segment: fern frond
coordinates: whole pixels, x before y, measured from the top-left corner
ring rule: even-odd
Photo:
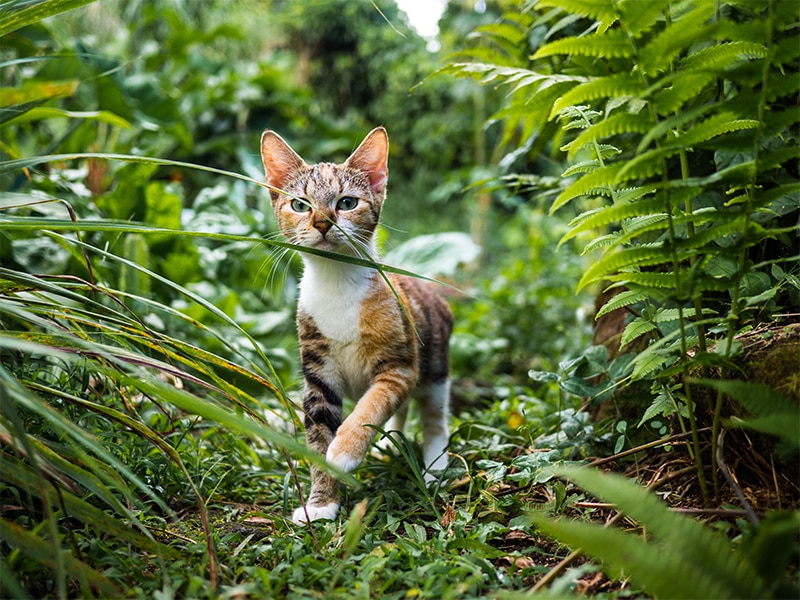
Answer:
[[[689,148],[723,134],[749,129],[759,128],[760,122],[752,119],[735,119],[731,114],[718,114],[707,119],[676,138],[674,145],[685,148]]]
[[[567,107],[583,104],[601,98],[610,98],[639,95],[646,91],[641,78],[633,74],[621,73],[591,80],[575,87],[565,94],[554,106],[552,117]]]
[[[675,284],[675,278],[672,273],[650,272],[628,271],[627,272],[608,275],[606,279],[613,282],[618,282],[624,285],[632,286],[635,285],[647,289],[667,289],[674,288]]]
[[[571,166],[562,174],[562,177],[568,177],[580,173],[588,173],[597,170],[601,164],[597,159],[582,161]]]
[[[623,245],[648,233],[661,230],[666,230],[668,226],[668,215],[664,212],[632,218],[624,223],[625,230],[623,234],[618,237],[618,244]]]
[[[768,386],[763,384],[733,380],[718,381],[710,380],[697,380],[696,382],[713,388],[723,392],[737,401],[749,412],[756,416],[749,418],[731,418],[729,425],[737,427],[746,427],[776,436],[796,447],[800,446],[800,429],[796,426],[800,419],[800,406]]]
[[[679,152],[679,148],[675,147],[670,147],[651,150],[635,157],[627,162],[619,170],[617,174],[617,178],[614,183],[618,185],[628,181],[651,178],[657,175],[661,175],[663,171],[665,159]]]
[[[659,22],[664,20],[664,14],[670,4],[670,0],[650,0],[647,2],[642,2],[638,0],[628,0],[620,3],[619,8],[621,14],[620,21],[623,28],[627,31],[629,35],[635,39],[639,39]]]
[[[620,30],[610,30],[605,33],[582,37],[566,37],[544,45],[536,51],[532,57],[533,60],[556,55],[572,55],[602,58],[625,58],[633,55],[633,50],[625,33]]]
[[[751,243],[755,243],[764,237],[764,230],[759,224],[751,222],[749,223],[746,231],[743,231],[746,222],[743,214],[733,222],[725,222],[716,224],[702,231],[687,239],[678,241],[677,245],[681,250],[701,248],[712,242],[721,240],[724,237],[736,234],[746,234]]]
[[[761,44],[747,41],[733,41],[719,44],[702,49],[682,59],[680,63],[680,69],[705,69],[720,72],[737,61],[758,59],[767,57],[767,48]]]
[[[575,153],[582,147],[590,142],[628,133],[634,133],[643,134],[652,128],[652,123],[647,115],[626,113],[620,112],[592,125],[577,136],[570,146],[568,156],[571,161],[574,157]]]
[[[618,309],[623,308],[645,300],[649,297],[640,291],[636,290],[625,290],[615,295],[598,310],[595,316],[596,320],[608,313]]]
[[[614,245],[618,245],[619,231],[601,236],[596,238],[586,245],[581,253],[582,257],[596,250]]]
[[[618,203],[614,205],[598,209],[587,216],[582,215],[573,220],[569,225],[569,231],[559,240],[559,246],[582,232],[606,226],[633,217],[651,214],[658,210],[663,208],[663,201],[659,198],[650,198],[634,203]],[[647,188],[635,188],[647,193]]]
[[[786,147],[764,152],[761,156],[759,162],[759,166],[762,171],[780,167],[786,162],[793,159],[796,160],[800,157],[800,145],[796,144],[789,144]]]
[[[696,312],[694,308],[685,308],[681,309],[675,308],[659,308],[651,319],[653,323],[663,324],[677,321],[681,318],[692,319],[696,316]],[[710,309],[703,309],[702,313],[704,316],[708,316],[717,314],[716,312]]]
[[[449,57],[448,64],[442,69],[445,73],[449,66],[456,64],[466,64],[475,63],[488,64],[509,67],[517,66],[518,62],[510,55],[492,44],[475,45],[460,51]]]
[[[474,33],[480,36],[489,38],[500,43],[503,48],[508,51],[514,51],[525,39],[525,31],[521,30],[517,25],[513,25],[508,22],[500,22],[480,26],[475,29]]]
[[[665,365],[674,361],[674,357],[671,356],[671,352],[662,350],[654,350],[655,346],[652,344],[633,359],[631,377],[632,381],[637,381],[642,380],[650,376]]]
[[[523,100],[515,98],[509,106],[497,112],[489,119],[490,123],[504,120],[524,123],[529,130],[546,127],[553,104],[562,94],[565,90],[572,86],[572,83],[547,80],[540,85],[538,89],[534,91],[530,97]],[[524,135],[522,139],[527,139]]]
[[[703,89],[713,84],[716,80],[716,74],[710,72],[696,71],[680,71],[673,76],[652,87],[649,96],[653,96],[652,103],[657,112],[661,116],[670,116],[683,108],[684,103],[699,97]],[[668,88],[660,88],[666,80],[671,84]]]
[[[726,586],[704,572],[703,568],[681,556],[676,550],[664,551],[635,534],[626,533],[618,529],[606,528],[596,524],[563,518],[559,520],[548,521],[544,515],[535,514],[531,516],[538,529],[574,548],[579,548],[603,563],[624,571],[637,585],[656,597],[671,598],[736,598],[735,594],[725,593]]]
[[[594,20],[606,22],[612,21],[617,18],[617,12],[614,0],[542,0],[538,3],[540,7],[552,7],[559,8],[570,13]]]
[[[623,347],[642,336],[655,331],[657,328],[655,324],[641,317],[637,317],[626,326],[620,338],[620,347]]]
[[[645,196],[654,192],[655,192],[655,188],[638,186],[638,187],[623,188],[616,191],[616,200],[618,204],[632,203],[633,202],[638,201]]]
[[[773,45],[773,50],[771,58],[772,63],[777,66],[783,67],[783,65],[796,67],[798,56],[800,56],[800,49],[795,39],[787,38]]]
[[[595,171],[584,175],[560,193],[554,202],[550,210],[551,214],[571,200],[592,190],[602,187],[610,188],[610,187],[617,177],[619,172],[622,167],[621,163],[606,166]]]
[[[655,140],[659,140],[663,138],[671,132],[683,129],[684,125],[712,110],[718,105],[714,104],[704,104],[697,107],[679,113],[669,117],[652,126],[642,138],[636,150],[636,155],[640,154]]]
[[[795,73],[793,77],[773,77],[769,82],[769,86],[767,89],[767,102],[774,102],[782,98],[790,98],[800,90],[800,77]]]
[[[646,75],[650,76],[668,70],[673,59],[682,52],[686,50],[698,39],[706,39],[710,26],[707,22],[714,12],[716,5],[712,2],[700,2],[681,18],[672,22],[660,33],[651,40],[639,53],[640,65]]]
[[[732,552],[728,540],[693,519],[672,512],[651,492],[619,475],[610,475],[583,468],[565,468],[558,471],[558,475],[567,477],[599,498],[615,505],[625,514],[643,525],[652,541],[616,530],[586,523],[559,521],[555,523],[542,516],[535,518],[537,525],[575,547],[579,547],[603,561],[630,574],[633,580],[650,594],[663,598],[686,597],[725,598],[766,597],[769,589],[751,565]]]
[[[577,286],[578,290],[583,289],[588,284],[601,279],[610,274],[643,266],[650,266],[671,261],[671,256],[668,249],[662,243],[656,243],[623,249],[617,252],[609,253],[587,269]]]
[[[690,149],[694,146],[718,136],[736,131],[756,128],[760,125],[759,121],[747,119],[733,119],[730,114],[715,115],[676,138],[667,145],[640,154],[626,164],[619,174],[618,183],[622,181],[650,177],[662,172],[664,160],[678,154],[681,150]]]

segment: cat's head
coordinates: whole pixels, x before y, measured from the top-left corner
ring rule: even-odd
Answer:
[[[277,134],[269,130],[262,133],[261,152],[273,206],[280,229],[289,242],[307,247],[329,250],[359,256],[374,254],[373,236],[385,197],[388,172],[388,135],[382,126],[369,133],[352,155],[342,164],[322,163],[309,165]]]

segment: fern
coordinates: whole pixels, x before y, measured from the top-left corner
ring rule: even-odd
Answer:
[[[553,106],[553,114],[557,114],[567,107],[578,105],[601,98],[612,98],[634,96],[643,93],[644,89],[641,79],[635,75],[624,73],[595,79],[573,88],[559,99]]]
[[[571,55],[595,57],[631,57],[633,50],[625,33],[621,30],[613,30],[601,35],[563,38],[545,45],[535,52],[532,58],[534,60],[555,55]]]
[[[800,430],[797,426],[800,421],[800,407],[797,403],[782,395],[766,385],[749,382],[737,381],[726,381],[698,380],[695,382],[704,385],[725,393],[733,398],[755,416],[749,418],[733,417],[729,420],[728,425],[734,427],[743,427],[775,436],[790,446],[795,452],[800,449]]]
[[[554,202],[550,210],[552,212],[556,211],[562,206],[571,200],[599,187],[603,186],[610,187],[609,182],[615,181],[616,176],[621,169],[623,165],[616,164],[609,166],[603,167],[592,172],[584,175],[561,192]]]
[[[767,48],[762,44],[745,41],[732,41],[708,47],[687,56],[681,60],[681,68],[692,69],[705,69],[717,71],[728,67],[739,60],[762,59],[767,57]]]
[[[650,122],[647,115],[638,115],[627,113],[618,113],[596,123],[582,131],[568,146],[568,157],[571,161],[580,149],[589,143],[598,140],[626,134],[646,134],[650,128]]]
[[[800,52],[796,36],[800,2],[729,0],[648,0],[543,0],[530,6],[529,22],[550,27],[545,43],[521,59],[517,66],[536,74],[530,78],[492,71],[491,86],[508,81],[515,91],[495,117],[505,119],[504,142],[521,138],[539,153],[550,145],[551,154],[565,153],[564,183],[550,205],[550,212],[569,208],[576,213],[560,243],[589,238],[582,252],[598,254],[577,286],[604,285],[623,289],[598,314],[634,304],[645,308],[624,333],[625,343],[652,333],[646,348],[634,358],[632,379],[662,379],[670,386],[687,383],[690,368],[721,367],[724,374],[737,332],[758,312],[750,309],[779,307],[779,290],[786,280],[774,268],[797,257],[799,201],[797,165],[800,155],[796,98],[800,88],[800,75],[796,67]],[[748,280],[762,281],[767,290],[745,296]],[[690,427],[697,431],[689,388],[685,390]],[[766,240],[774,240],[782,249],[762,257]],[[698,480],[707,493],[704,467],[697,463]],[[715,408],[715,431],[719,431],[720,412]],[[708,349],[713,343],[720,348],[714,355]],[[695,440],[694,456],[701,456]]]
[[[593,264],[584,274],[577,286],[579,290],[591,283],[603,279],[606,275],[626,269],[665,263],[671,259],[666,247],[661,243],[638,246],[607,254],[599,261]]]
[[[664,21],[664,11],[668,9],[671,0],[650,0],[647,2],[640,2],[630,1],[620,3],[621,20],[624,25],[624,29],[629,33],[632,38],[637,39],[641,38],[644,34],[651,30],[660,22]]]
[[[539,5],[544,8],[551,7],[556,7],[576,15],[599,21],[608,22],[612,22],[618,18],[614,0],[540,0]]]
[[[706,38],[710,26],[707,22],[716,9],[713,2],[684,2],[683,7],[695,5],[696,6],[678,19],[680,26],[666,28],[652,39],[643,49],[639,57],[640,61],[639,65],[645,75],[652,76],[662,71],[667,71],[672,60],[697,40]]]
[[[620,346],[623,347],[642,336],[657,330],[657,326],[649,320],[641,317],[637,317],[627,325],[620,339]]]
[[[750,561],[732,551],[726,538],[689,518],[669,511],[655,495],[620,476],[604,474],[585,468],[561,468],[556,473],[572,480],[601,499],[612,503],[624,514],[638,521],[648,532],[647,538],[594,524],[564,520],[553,520],[543,515],[530,516],[538,527],[558,539],[595,557],[616,570],[625,572],[636,584],[654,596],[665,598],[720,598],[767,597],[770,589]]]

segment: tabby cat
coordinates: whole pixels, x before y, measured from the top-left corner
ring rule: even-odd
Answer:
[[[411,393],[419,402],[424,440],[424,461],[429,470],[442,469],[447,461],[449,381],[448,346],[453,320],[449,307],[430,285],[415,278],[388,274],[391,288],[376,269],[342,262],[311,253],[302,253],[304,268],[299,290],[297,321],[304,385],[303,407],[308,446],[325,455],[329,464],[350,473],[362,462],[375,436],[375,427],[385,427],[386,431],[402,431],[407,413]],[[261,151],[272,202],[280,230],[289,242],[305,247],[378,260],[374,235],[386,194],[388,147],[387,131],[380,126],[372,131],[343,164],[322,163],[309,166],[276,132],[265,131],[261,140]],[[319,468],[311,467],[311,490],[305,505],[294,511],[293,520],[299,524],[319,519],[334,519],[339,509],[339,482]],[[342,400],[345,395],[358,400],[353,411],[343,422]]]

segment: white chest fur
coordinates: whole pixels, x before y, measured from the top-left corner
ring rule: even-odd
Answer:
[[[325,337],[343,344],[351,343],[358,338],[361,307],[363,301],[372,285],[373,270],[367,268],[315,257],[305,259],[305,269],[300,285],[299,306],[313,318],[320,331]]]

